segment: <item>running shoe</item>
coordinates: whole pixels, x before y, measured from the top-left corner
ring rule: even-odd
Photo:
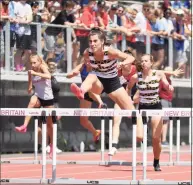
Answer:
[[[164,148],[168,148],[169,147],[169,143],[166,141],[165,141],[161,143],[162,147]]]
[[[100,139],[101,131],[100,130],[96,130],[96,132],[94,136],[93,137],[94,142],[97,144],[98,143]]]
[[[70,87],[71,90],[74,95],[79,99],[84,99],[84,93],[81,88],[80,88],[74,83],[72,83]]]
[[[108,154],[110,156],[114,156],[117,152],[117,148],[114,147],[113,146]]]
[[[158,164],[155,166],[154,164],[154,171],[161,171],[160,165]]]
[[[46,152],[49,153],[50,153],[50,150],[51,148],[49,144],[46,148]],[[62,153],[62,149],[61,151],[57,146],[56,148],[56,152],[57,154]]]
[[[25,133],[27,131],[27,127],[24,125],[22,125],[18,127],[15,127],[15,130],[18,132]]]

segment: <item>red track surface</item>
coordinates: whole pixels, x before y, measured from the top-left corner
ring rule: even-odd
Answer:
[[[93,165],[57,165],[57,178],[68,178],[85,179],[122,180],[132,180],[132,167],[126,166],[111,166],[109,167]],[[170,181],[184,181],[191,180],[191,166],[162,166],[162,172],[155,172],[151,166],[147,166],[147,179],[162,179]],[[1,179],[14,178],[25,178],[36,179],[41,178],[41,165],[32,165],[20,164],[22,165],[14,164],[1,164]],[[92,160],[100,160],[100,153],[86,153],[82,154],[78,153],[73,153],[69,154],[65,153],[57,156],[57,160],[69,160],[76,161],[81,160],[85,161]],[[132,161],[132,152],[124,151],[125,152],[120,152],[115,155],[112,160],[121,160]],[[180,154],[180,161],[191,161],[191,153],[184,152]],[[169,161],[169,154],[163,152],[161,156],[161,162]],[[142,167],[137,167],[137,180],[142,179],[142,173],[143,175]],[[47,165],[47,178],[51,178],[51,173],[52,167],[51,165]],[[34,159],[31,157],[27,158],[22,156],[18,158],[14,158],[14,160],[27,160]],[[138,151],[137,156],[137,160],[142,162],[142,153]],[[148,156],[148,161],[152,161],[153,157],[152,152],[149,152],[147,156]],[[13,158],[4,158],[3,155],[1,160],[5,159],[6,160],[13,160]],[[109,159],[106,152],[105,156],[107,161]],[[175,161],[176,157],[174,153],[173,158]]]

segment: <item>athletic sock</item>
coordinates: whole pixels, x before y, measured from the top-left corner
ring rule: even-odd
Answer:
[[[153,166],[156,167],[159,163],[159,159],[154,159],[154,163]]]
[[[116,143],[112,143],[112,147],[116,148],[117,150],[118,144]]]
[[[38,144],[38,152],[41,148],[41,144]]]

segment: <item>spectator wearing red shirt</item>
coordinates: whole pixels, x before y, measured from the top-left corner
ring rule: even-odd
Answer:
[[[166,90],[162,81],[160,81],[159,90],[159,94],[161,102],[163,108],[171,108],[172,106],[173,92],[167,90],[167,88]],[[163,117],[163,123],[162,140],[162,147],[168,147],[169,144],[168,143],[166,139],[167,135],[169,121],[169,117]],[[171,86],[171,81],[170,76],[172,75],[165,74],[168,81]],[[172,68],[168,67],[167,68],[166,66],[165,71],[172,71]]]
[[[96,1],[94,0],[89,0],[88,4],[83,7],[83,11],[82,15],[79,20],[80,22],[81,23],[85,25],[86,27],[91,28],[95,26],[96,26],[96,19],[95,12],[93,10],[96,4]],[[77,39],[80,43],[80,56],[83,56],[83,54],[86,48],[88,48],[88,39],[89,31],[83,30],[76,30],[76,33]]]
[[[141,30],[136,26],[136,22],[135,24],[134,20],[136,17],[137,12],[131,8],[128,7],[126,10],[126,12],[125,16],[122,17],[122,24],[123,24],[122,26],[126,28],[126,32],[131,34],[127,35],[129,34],[126,34],[127,45],[128,49],[130,49],[134,55],[135,59],[136,57],[136,39],[135,34],[139,32]]]
[[[98,11],[96,15],[96,20],[98,25],[101,29],[105,29],[107,27],[108,23],[108,12],[107,14],[105,7],[106,9],[106,2],[102,0],[100,2],[99,0],[97,4],[98,10]]]

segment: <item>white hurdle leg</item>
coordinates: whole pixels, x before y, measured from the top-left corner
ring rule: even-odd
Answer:
[[[146,180],[147,176],[147,119],[145,119],[145,121],[143,123],[144,127],[143,128],[144,133],[143,134],[143,180]]]
[[[57,139],[57,126],[56,117],[56,113],[54,110],[52,113],[53,129],[53,147],[52,162],[52,181],[53,183],[56,179],[56,155]]]
[[[136,145],[137,142],[137,138],[136,140],[137,135],[136,137],[137,127],[136,129],[137,125],[136,127],[136,122],[134,123],[133,121],[133,129],[132,144],[132,151],[133,149],[132,156],[132,180],[136,180],[136,159],[137,151],[136,153],[137,143]]]
[[[112,131],[113,123],[113,119],[111,116],[109,119],[109,153],[111,151],[112,147]],[[112,156],[109,156],[109,161],[113,160],[112,159]]]
[[[180,159],[180,120],[181,119],[177,118],[177,127],[176,142],[176,162],[178,163]]]
[[[105,143],[105,121],[104,117],[101,117],[101,162],[104,162],[105,158],[104,156],[104,152],[105,146],[104,147]]]
[[[46,115],[45,111],[43,111],[42,114],[42,180],[46,180],[46,148],[47,132],[47,126],[45,117]]]
[[[34,123],[35,121],[34,126],[34,160],[37,161],[38,159],[38,117],[33,118],[35,119]]]
[[[169,160],[170,166],[173,162],[173,121],[174,120],[170,119],[169,130]]]
[[[192,120],[190,116],[189,119],[189,143],[190,153],[191,151],[192,137]]]

